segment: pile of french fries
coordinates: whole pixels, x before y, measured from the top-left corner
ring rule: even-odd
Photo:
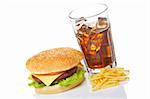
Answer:
[[[120,82],[124,81],[129,80],[128,73],[129,75],[129,70],[124,70],[124,68],[104,68],[97,74],[95,74],[89,77],[92,87],[93,92],[94,91],[107,88],[120,85]]]

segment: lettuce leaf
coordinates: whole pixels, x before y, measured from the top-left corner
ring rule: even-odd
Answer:
[[[31,75],[27,78],[32,81],[32,82],[27,85],[32,87],[33,86],[35,88],[40,88],[46,86],[42,83],[39,83],[35,81],[32,77],[32,75]]]
[[[83,70],[79,70],[79,71],[75,73],[71,76],[65,79],[53,82],[52,86],[53,85],[59,84],[61,86],[66,87],[81,80],[85,77],[84,76],[85,71]],[[36,82],[33,78],[32,80],[32,76],[31,74],[28,78],[30,80],[31,80],[33,81],[27,85],[35,88],[40,88],[45,86],[45,84]]]
[[[40,88],[46,86],[42,83],[39,83],[35,81],[33,81],[27,85],[32,86],[35,88]]]
[[[61,86],[66,87],[81,80],[85,77],[84,76],[85,71],[84,70],[80,70],[71,76],[63,80],[59,81],[58,85],[59,84]]]

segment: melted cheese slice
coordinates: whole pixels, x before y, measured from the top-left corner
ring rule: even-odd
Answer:
[[[32,74],[39,79],[47,86],[48,86],[57,78],[64,73],[59,73],[61,74],[53,75],[42,75]]]

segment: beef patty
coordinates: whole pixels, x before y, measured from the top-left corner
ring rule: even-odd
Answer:
[[[77,70],[77,66],[73,68],[64,72],[64,73],[54,80],[56,81],[64,79],[73,75]],[[44,83],[42,81],[33,75],[32,76],[32,77],[35,81],[39,83]]]

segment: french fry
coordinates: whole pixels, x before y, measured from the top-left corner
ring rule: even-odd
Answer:
[[[92,75],[94,76],[89,77],[89,78],[91,82],[93,92],[94,91],[101,89],[103,89],[119,85],[120,83],[121,82],[129,79],[128,74],[129,74],[129,70],[124,70],[124,68],[105,68],[105,69],[103,68],[100,73],[96,74]]]
[[[109,79],[105,78],[102,82],[101,80],[101,83],[97,83],[94,88],[95,90],[100,89],[103,84]]]
[[[110,84],[109,84],[101,86],[101,89],[103,89],[111,87],[118,86],[120,84],[118,83],[112,83]]]

